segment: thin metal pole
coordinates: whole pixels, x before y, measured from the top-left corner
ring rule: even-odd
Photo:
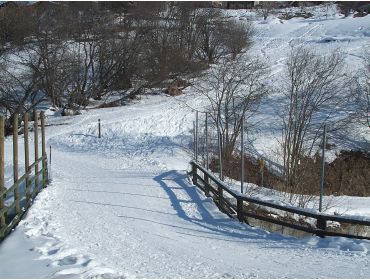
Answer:
[[[244,193],[244,159],[244,117],[242,117],[241,122],[241,193]]]
[[[324,126],[323,136],[322,151],[322,161],[321,172],[320,189],[320,193],[319,208],[319,212],[323,211],[322,210],[322,204],[324,188],[325,169],[325,155],[326,137],[326,123]]]
[[[208,135],[208,113],[206,113],[205,122],[205,133],[206,155],[206,168],[208,171],[209,165],[209,152]]]
[[[198,133],[198,111],[196,111],[196,121],[195,134],[196,132],[195,137],[195,159],[197,163],[198,161],[198,138],[199,140]]]
[[[193,157],[194,161],[196,157],[196,138],[195,125],[195,121],[193,121]]]
[[[101,138],[101,121],[102,120],[98,119],[98,138]]]
[[[220,129],[220,122],[219,117],[218,115],[217,122],[217,129],[218,139],[219,157],[219,169],[220,179],[223,180],[223,174],[222,157],[222,137]]]
[[[50,144],[49,149],[49,170],[48,174],[49,176],[49,182],[51,178],[51,169],[52,155],[52,149]]]

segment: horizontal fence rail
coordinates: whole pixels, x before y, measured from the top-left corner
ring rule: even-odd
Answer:
[[[284,206],[250,197],[245,194],[239,193],[231,189],[223,182],[208,170],[195,161],[190,162],[192,169],[191,173],[193,184],[198,187],[204,192],[206,196],[212,196],[215,202],[222,211],[232,217],[237,217],[239,221],[248,223],[248,218],[251,218],[293,229],[302,231],[322,237],[327,236],[337,236],[350,238],[365,239],[370,240],[370,236],[366,235],[358,235],[332,231],[328,230],[328,222],[335,222],[343,224],[347,224],[353,226],[365,226],[370,227],[370,220],[355,219],[350,217],[324,214],[319,214],[311,211],[290,206]],[[303,216],[302,223],[294,223],[293,219],[281,220],[268,215],[263,215],[260,213],[265,211],[255,211],[261,206],[266,207],[293,214]],[[315,222],[315,226],[305,221],[312,218]],[[258,207],[251,207],[253,205]]]
[[[34,111],[34,152],[35,158],[34,162],[30,165],[29,152],[29,137],[28,116],[27,112],[24,116],[24,148],[25,172],[22,176],[18,178],[18,115],[15,115],[13,121],[13,166],[14,184],[8,188],[5,188],[4,173],[4,156],[5,152],[4,145],[4,126],[5,120],[3,116],[0,116],[0,241],[4,239],[16,226],[27,211],[31,205],[34,199],[37,195],[48,183],[48,173],[45,136],[45,117],[44,112],[41,112],[41,140],[42,154],[40,157],[38,151],[39,146],[38,137],[38,113]],[[42,167],[39,169],[39,164]]]

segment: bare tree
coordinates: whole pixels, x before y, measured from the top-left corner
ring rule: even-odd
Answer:
[[[241,56],[233,60],[223,59],[220,64],[211,68],[208,73],[201,78],[196,87],[197,91],[208,99],[209,103],[209,115],[213,122],[220,132],[222,143],[222,160],[226,163],[232,160],[232,156],[235,149],[236,142],[241,132],[241,120],[244,119],[244,127],[247,131],[251,123],[250,119],[255,113],[262,98],[267,95],[268,91],[263,81],[267,73],[267,67],[262,61],[245,56]]]
[[[282,141],[286,191],[292,194],[305,192],[304,188],[311,187],[304,183],[305,178],[304,173],[305,172],[304,163],[307,157],[311,156],[314,145],[317,145],[320,138],[320,133],[323,123],[329,123],[333,120],[338,121],[333,115],[340,109],[339,105],[345,100],[345,89],[344,84],[346,80],[345,74],[343,70],[343,58],[337,50],[327,55],[320,55],[311,50],[306,47],[299,47],[292,50],[287,62],[287,70],[286,74],[287,81],[285,97],[286,103],[282,113],[283,125]],[[307,201],[306,196],[300,196],[299,206],[303,206]],[[289,198],[293,199],[293,195]]]
[[[260,2],[260,5],[258,9],[258,13],[262,16],[264,20],[267,20],[268,16],[276,7],[276,2],[272,1],[264,1]]]
[[[358,103],[360,108],[359,111],[360,118],[360,122],[363,123],[370,128],[370,51],[366,50],[364,52],[364,56],[363,63],[364,67],[359,72],[357,82],[357,87],[359,91],[359,101]]]
[[[43,95],[39,90],[39,80],[37,75],[35,75],[33,69],[29,68],[27,64],[22,62],[16,64],[9,56],[3,56],[1,60],[0,75],[0,108],[2,112],[6,117],[6,132],[10,134],[13,123],[14,114],[23,114],[33,109],[41,102],[45,100]]]
[[[236,56],[244,50],[248,50],[251,46],[253,42],[252,39],[255,33],[255,29],[250,21],[246,22],[237,22],[232,20],[223,24],[221,31],[222,35],[222,41],[228,53],[230,53],[235,60]]]
[[[221,32],[222,23],[221,12],[217,9],[206,9],[208,10],[203,10],[201,15],[197,21],[197,31],[200,37],[198,52],[198,54],[201,59],[206,59],[209,63],[213,63],[217,61],[221,57],[225,54],[225,49],[222,43]]]

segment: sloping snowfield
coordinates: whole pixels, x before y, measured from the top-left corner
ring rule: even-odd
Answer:
[[[340,238],[313,238],[298,239],[269,233],[240,223],[219,212],[216,206],[190,183],[186,174],[191,157],[190,150],[194,114],[188,106],[199,106],[200,98],[190,94],[174,98],[161,95],[145,96],[134,104],[125,107],[90,110],[79,116],[71,117],[48,117],[47,139],[53,150],[51,171],[52,183],[40,193],[26,217],[17,228],[0,246],[0,278],[6,278],[232,278],[370,278],[370,242]],[[271,44],[280,37],[286,42],[300,34],[331,28],[336,31],[335,23],[340,24],[348,20],[334,19],[330,21],[302,22],[288,28],[275,28],[275,22],[266,24],[266,32],[258,35],[271,38],[267,41],[258,37],[256,47],[271,55],[277,51],[261,43]],[[102,121],[102,138],[97,138],[97,121],[100,117]],[[369,33],[357,36],[364,43],[369,42]],[[6,162],[11,164],[9,151]],[[282,49],[285,43],[275,43]],[[10,139],[5,146],[10,151]],[[356,38],[356,33],[348,32]],[[370,22],[368,15],[366,23]]]

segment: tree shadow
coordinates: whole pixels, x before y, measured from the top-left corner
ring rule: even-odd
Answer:
[[[196,188],[187,182],[187,176],[175,170],[171,170],[154,177],[154,179],[165,191],[171,201],[172,206],[176,212],[178,217],[186,221],[201,227],[206,230],[203,232],[206,233],[218,236],[227,237],[246,240],[247,238],[249,242],[256,242],[256,240],[260,240],[260,242],[273,241],[278,241],[281,243],[291,242],[297,238],[292,237],[286,237],[279,234],[271,234],[268,232],[258,228],[251,228],[250,226],[234,221],[230,217],[220,218],[220,214],[214,215],[206,206],[207,203],[213,203],[213,201],[209,198],[204,197]],[[182,200],[175,191],[179,189],[179,186],[181,190],[185,191],[191,201],[196,207],[201,218],[195,218],[188,215],[181,205]],[[221,211],[217,209],[216,211]]]
[[[71,134],[71,136],[83,136],[87,137],[98,138],[98,137],[99,136],[90,134],[78,133],[73,133],[75,134]]]

